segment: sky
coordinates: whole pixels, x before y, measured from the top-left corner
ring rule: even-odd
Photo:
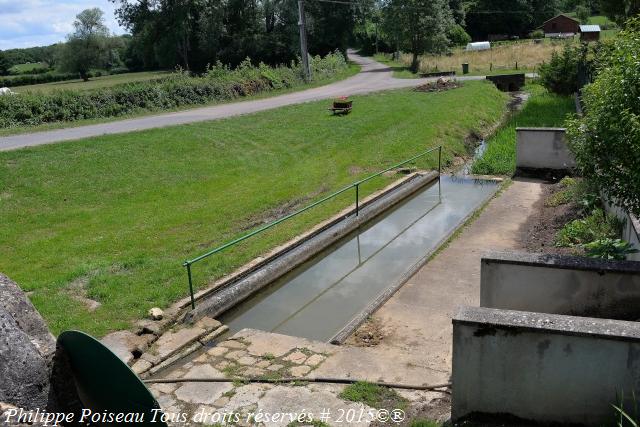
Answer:
[[[75,16],[83,10],[89,8],[98,7],[105,12],[105,22],[109,29],[116,34],[121,34],[125,32],[118,24],[114,15],[115,4],[106,0],[0,0],[0,50],[48,45],[65,40],[66,35],[73,30],[73,23]]]

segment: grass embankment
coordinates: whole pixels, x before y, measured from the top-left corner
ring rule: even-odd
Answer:
[[[49,93],[55,91],[65,90],[82,91],[115,86],[120,84],[153,80],[167,76],[171,72],[163,71],[152,71],[148,72],[140,72],[117,74],[91,78],[87,83],[81,79],[63,81],[40,84],[22,86],[18,86],[11,89],[15,92],[19,93],[32,92]]]
[[[575,111],[575,105],[573,97],[565,97],[549,93],[542,86],[535,84],[530,84],[524,89],[530,93],[530,97],[522,110],[514,114],[503,127],[491,138],[487,142],[487,148],[481,158],[475,161],[472,168],[473,174],[502,175],[512,175],[515,171],[516,127],[557,127],[562,126],[567,116]]]
[[[406,90],[354,97],[354,111],[346,117],[332,116],[326,111],[328,101],[310,103],[229,119],[91,139],[0,153],[0,220],[4,226],[0,239],[0,271],[12,277],[26,290],[55,333],[72,327],[100,336],[113,329],[126,328],[153,306],[165,307],[188,294],[186,279],[181,262],[227,241],[367,175],[433,146],[444,144],[444,160],[467,153],[463,140],[470,131],[496,124],[504,112],[506,97],[487,82],[468,82],[462,88],[441,93],[422,93]],[[194,266],[195,284],[201,288],[207,280],[219,277],[278,244],[284,242],[353,202],[352,192],[222,254]],[[390,183],[388,177],[362,187],[363,195]],[[77,295],[84,295],[103,304],[92,312]],[[430,158],[430,166],[436,166],[436,158]]]
[[[462,63],[469,63],[469,75],[487,75],[535,72],[541,64],[549,59],[554,51],[560,51],[566,43],[572,43],[572,41],[553,40],[545,40],[541,43],[535,43],[532,39],[515,42],[501,42],[493,44],[492,50],[468,52],[463,48],[456,48],[451,55],[442,55],[438,56],[428,55],[420,57],[419,73],[423,73],[439,71],[455,71],[457,75],[462,75]],[[394,61],[389,54],[379,54],[374,56],[375,59],[390,66],[394,69],[394,76],[398,78],[416,78],[420,76],[411,72],[409,67],[413,58],[408,54],[402,54],[398,60]]]

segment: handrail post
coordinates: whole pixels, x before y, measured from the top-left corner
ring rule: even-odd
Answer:
[[[359,183],[356,183],[355,185],[356,193],[355,198],[356,198],[355,202],[356,210],[356,216],[359,216]]]
[[[192,310],[195,309],[195,301],[193,287],[192,279],[191,264],[187,262],[185,265],[187,269],[188,278],[190,294],[191,302],[191,306]]]
[[[441,175],[441,167],[442,149],[442,145],[439,146],[438,155],[438,174]]]

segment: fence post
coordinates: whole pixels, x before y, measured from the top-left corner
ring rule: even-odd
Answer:
[[[356,202],[355,200],[356,206],[356,216],[359,216],[359,183],[356,183],[355,187],[356,191]]]
[[[190,292],[191,304],[191,308],[195,310],[195,303],[193,287],[192,278],[191,268],[191,264],[187,262],[185,265],[187,269],[188,279]]]
[[[442,147],[440,144],[438,151],[438,174],[441,175],[441,165],[442,151]]]

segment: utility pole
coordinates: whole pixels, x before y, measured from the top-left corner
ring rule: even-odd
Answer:
[[[301,55],[304,74],[306,80],[311,80],[311,73],[309,61],[307,48],[306,29],[306,23],[304,9],[304,0],[298,0],[299,16],[299,22],[298,22],[300,34]]]

